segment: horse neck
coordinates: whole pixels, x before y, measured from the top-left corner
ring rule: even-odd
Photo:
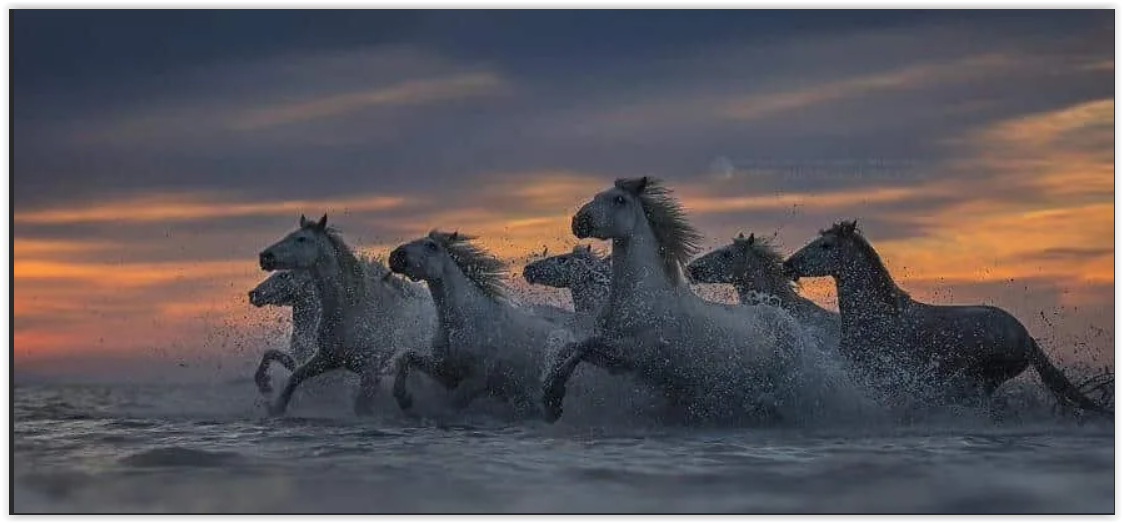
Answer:
[[[574,303],[574,307],[577,312],[587,312],[596,310],[604,301],[610,291],[608,285],[597,280],[595,275],[590,275],[586,277],[578,279],[570,289],[572,298]]]
[[[295,338],[309,337],[314,334],[317,327],[317,322],[320,311],[320,304],[316,296],[311,293],[299,293],[292,306],[292,314],[293,336]]]
[[[496,305],[495,301],[486,295],[457,268],[452,267],[445,270],[441,278],[429,280],[428,284],[437,313],[438,319],[442,328],[454,325],[461,325],[470,322],[473,314],[479,314],[489,310]]]
[[[318,336],[321,342],[332,336],[334,332],[342,326],[344,317],[350,305],[354,305],[355,286],[361,283],[352,281],[346,277],[346,272],[341,265],[338,257],[344,254],[336,252],[336,256],[328,256],[314,266],[311,271],[320,301],[320,319],[318,327]]]
[[[851,259],[842,272],[835,276],[838,293],[839,308],[844,322],[854,318],[857,313],[882,315],[895,314],[899,309],[899,302],[904,296],[893,280],[890,273],[872,247],[858,249],[859,253]]]
[[[646,221],[642,219],[633,234],[627,237],[613,239],[612,274],[610,300],[615,303],[628,300],[637,296],[644,301],[650,301],[653,295],[673,293],[678,286],[664,271],[665,264],[660,254],[657,240]]]

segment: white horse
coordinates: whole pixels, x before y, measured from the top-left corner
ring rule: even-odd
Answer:
[[[858,231],[856,221],[837,223],[789,258],[784,265],[791,277],[833,277],[836,283],[841,315],[840,352],[872,376],[877,384],[893,395],[908,387],[909,382],[920,381],[922,385],[916,392],[932,396],[939,402],[959,402],[991,396],[1000,385],[1018,375],[1032,364],[1046,385],[1061,402],[1087,410],[1111,414],[1110,410],[1083,395],[1053,364],[1021,323],[1006,311],[992,306],[936,306],[915,301],[895,283],[877,252]]]
[[[684,280],[681,268],[697,250],[700,234],[687,222],[683,209],[660,182],[647,177],[617,180],[614,187],[598,194],[573,217],[572,230],[577,238],[612,239],[612,270],[610,298],[598,321],[596,334],[587,340],[565,346],[543,382],[543,405],[548,422],[560,417],[568,379],[582,360],[607,369],[635,373],[640,379],[664,391],[672,401],[703,417],[740,418],[745,415],[774,414],[776,406],[768,403],[787,383],[795,352],[806,340],[796,321],[781,309],[766,305],[733,306],[706,301],[694,294]]]
[[[602,256],[594,252],[591,246],[579,246],[574,247],[571,253],[557,255],[540,259],[526,265],[523,271],[524,278],[530,284],[569,289],[576,313],[595,314],[607,303],[610,291],[611,277],[610,256]]]
[[[276,360],[292,373],[297,365],[306,361],[316,352],[316,342],[317,326],[320,314],[320,305],[311,276],[307,271],[275,271],[248,293],[250,303],[256,307],[271,306],[292,307],[289,353],[277,350],[269,350],[265,352],[255,374],[255,381],[263,395],[271,392],[268,373],[269,365]]]
[[[692,261],[687,267],[687,272],[691,280],[696,283],[731,284],[738,293],[739,301],[744,304],[757,304],[763,301],[770,301],[788,311],[809,328],[815,329],[824,347],[837,347],[840,328],[840,315],[822,307],[797,293],[798,284],[785,272],[783,265],[784,258],[770,241],[751,234],[747,237],[740,233],[730,244],[716,249]]]
[[[551,336],[558,328],[558,324],[527,309],[516,307],[506,299],[506,287],[503,281],[503,262],[472,243],[472,236],[434,231],[425,237],[399,246],[390,254],[390,269],[415,281],[426,280],[437,310],[439,328],[433,338],[431,354],[413,350],[406,351],[399,357],[393,391],[400,407],[408,410],[412,405],[412,398],[405,385],[409,373],[415,369],[427,374],[444,387],[453,391],[452,406],[461,410],[477,398],[485,395],[505,400],[521,413],[537,412],[535,400],[544,360],[543,349],[549,345]]]
[[[360,375],[360,390],[355,402],[355,413],[368,415],[382,373],[397,349],[409,347],[432,334],[434,326],[433,305],[425,294],[408,283],[394,277],[379,263],[365,263],[352,252],[335,230],[327,228],[327,215],[314,223],[301,216],[299,228],[260,253],[259,260],[263,271],[289,270],[308,271],[320,300],[321,314],[317,327],[316,355],[295,369],[276,401],[270,407],[270,413],[276,415],[284,412],[295,390],[303,381],[333,369],[345,369]]]

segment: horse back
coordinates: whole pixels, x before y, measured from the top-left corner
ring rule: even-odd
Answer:
[[[907,323],[912,331],[907,337],[937,353],[941,358],[966,362],[975,362],[993,360],[1021,360],[1028,357],[1028,332],[1020,321],[1001,308],[987,305],[933,305],[916,303],[907,313],[910,317]]]

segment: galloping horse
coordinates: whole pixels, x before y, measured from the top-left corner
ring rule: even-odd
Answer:
[[[550,319],[512,304],[506,298],[506,287],[503,281],[503,262],[472,243],[472,236],[434,231],[425,237],[397,247],[389,257],[390,269],[415,281],[424,280],[428,285],[438,314],[438,330],[433,338],[431,354],[412,350],[403,352],[397,361],[393,394],[404,411],[412,406],[412,398],[405,385],[411,369],[419,370],[453,392],[452,405],[460,410],[477,398],[486,395],[505,400],[523,414],[536,413],[535,396],[545,354],[540,350],[527,351],[526,347],[545,348],[559,325]]]
[[[424,294],[409,288],[410,284],[394,278],[378,263],[364,264],[344,242],[337,232],[327,226],[327,215],[313,223],[301,216],[299,228],[259,254],[260,267],[265,271],[285,270],[308,271],[320,300],[321,314],[316,337],[317,352],[311,359],[295,369],[278,398],[270,407],[270,414],[278,415],[284,412],[295,390],[303,381],[330,370],[342,368],[360,375],[360,390],[355,402],[355,413],[368,414],[382,372],[396,350],[426,338],[433,330],[433,306]]]
[[[315,354],[317,326],[320,314],[320,304],[310,275],[305,271],[275,271],[248,293],[250,303],[255,307],[272,306],[291,307],[292,331],[290,335],[289,353],[276,350],[269,350],[264,354],[255,374],[255,380],[263,393],[269,393],[271,389],[267,371],[271,362],[276,361],[292,372],[298,364],[306,361]]]
[[[575,308],[576,313],[597,314],[607,301],[610,291],[611,267],[610,260],[611,256],[601,256],[594,252],[591,246],[582,246],[578,245],[569,253],[552,256],[535,261],[526,265],[522,273],[528,283],[558,288],[569,288]]]
[[[751,234],[747,237],[740,233],[730,244],[716,249],[692,261],[687,267],[687,272],[693,282],[700,283],[732,284],[737,292],[740,302],[744,304],[755,304],[769,300],[773,300],[803,323],[821,331],[824,343],[837,347],[840,327],[839,314],[823,308],[796,292],[798,285],[784,270],[783,257],[770,241]]]
[[[694,294],[684,280],[681,268],[696,251],[700,234],[689,224],[680,205],[657,179],[643,178],[617,180],[613,187],[598,194],[572,218],[572,231],[577,238],[612,239],[611,295],[597,322],[596,334],[581,342],[565,346],[543,382],[543,404],[548,422],[560,418],[567,381],[581,361],[587,361],[611,371],[634,373],[638,378],[663,391],[670,399],[698,416],[724,418],[758,414],[757,410],[770,410],[767,398],[785,387],[796,349],[805,341],[802,331],[790,314],[769,305],[733,306],[706,301]]]
[[[1111,414],[1109,410],[1083,395],[1052,363],[1021,323],[1006,311],[993,306],[936,306],[915,301],[895,283],[877,252],[858,230],[856,221],[844,221],[834,225],[785,261],[784,267],[792,277],[831,277],[836,281],[841,318],[840,352],[859,368],[869,371],[877,383],[895,393],[901,388],[903,379],[931,380],[927,385],[940,401],[958,402],[981,396],[988,397],[1002,384],[1018,375],[1032,364],[1048,387],[1061,402],[1095,412]]]

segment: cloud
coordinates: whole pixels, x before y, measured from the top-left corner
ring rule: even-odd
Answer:
[[[14,219],[15,224],[75,224],[97,222],[123,223],[132,222],[166,222],[252,216],[296,215],[309,209],[343,210],[359,212],[387,210],[406,205],[407,199],[396,196],[372,195],[358,197],[323,200],[290,200],[255,202],[233,201],[226,196],[196,192],[147,194],[115,201],[101,202],[78,208],[46,209],[16,213]]]
[[[229,125],[234,129],[246,131],[331,117],[379,107],[415,105],[498,93],[504,86],[504,82],[494,73],[474,73],[436,79],[410,81],[384,88],[322,96],[315,99],[259,109],[251,109],[232,119]]]
[[[408,48],[355,49],[345,52],[294,53],[261,58],[249,63],[237,60],[174,72],[175,81],[162,83],[165,87],[141,99],[117,101],[95,109],[54,127],[65,130],[65,136],[55,137],[78,147],[144,147],[148,149],[191,148],[204,144],[211,148],[236,140],[239,145],[282,138],[288,135],[267,130],[305,126],[304,140],[314,143],[318,133],[308,133],[306,127],[324,120],[347,119],[375,110],[419,108],[443,102],[491,96],[510,91],[513,87],[500,73],[490,68],[455,63],[435,53]]]
[[[996,52],[945,62],[909,65],[900,68],[838,80],[806,88],[750,96],[721,103],[719,111],[723,117],[741,120],[750,120],[853,97],[874,95],[886,91],[938,87],[940,83],[957,82],[988,75],[999,75],[1017,63],[1014,59]]]

